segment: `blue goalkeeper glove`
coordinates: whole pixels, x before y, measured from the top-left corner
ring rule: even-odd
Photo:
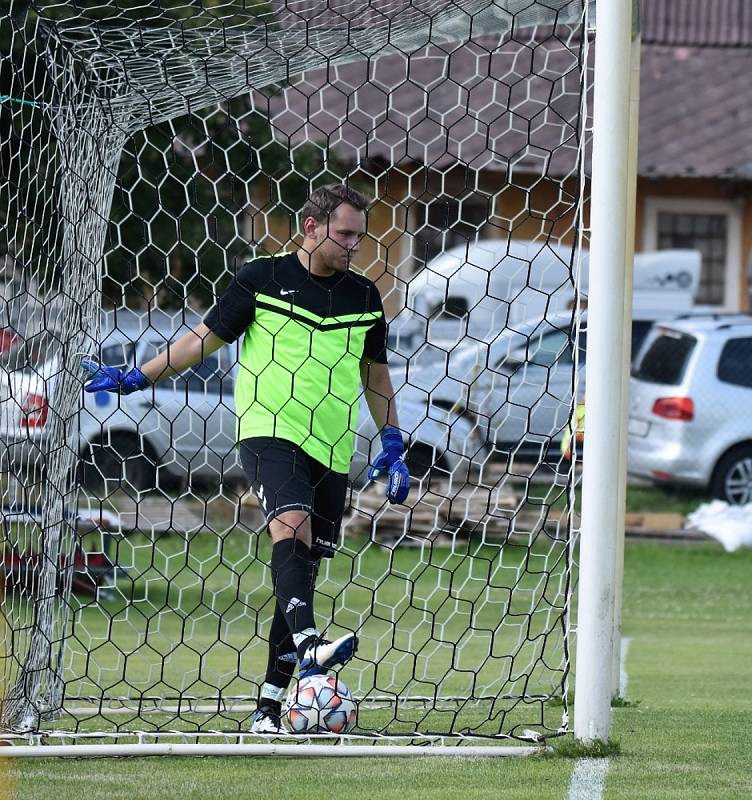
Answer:
[[[410,487],[410,477],[408,469],[404,461],[405,452],[402,435],[399,429],[392,427],[385,427],[380,433],[383,450],[375,460],[368,472],[368,480],[374,480],[386,474],[387,478],[386,496],[390,503],[397,504],[403,503],[408,495]]]
[[[144,389],[151,385],[150,380],[137,368],[133,368],[127,371],[114,367],[104,365],[92,359],[81,359],[81,366],[93,376],[85,383],[84,388],[87,393],[92,393],[100,391],[114,392],[125,395]]]

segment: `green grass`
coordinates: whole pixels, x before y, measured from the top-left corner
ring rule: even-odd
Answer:
[[[630,513],[659,512],[686,514],[696,510],[701,503],[708,502],[712,499],[709,494],[699,493],[695,490],[689,490],[678,487],[668,487],[645,485],[640,484],[627,486],[626,505],[626,512]],[[566,491],[559,487],[555,494],[549,487],[545,487],[541,490],[541,498],[533,503],[531,499],[527,505],[527,509],[535,508],[535,502],[539,504],[544,502],[557,510],[566,509],[567,497]],[[576,508],[581,509],[581,489],[578,485],[576,491]],[[534,498],[535,488],[530,491],[530,498]]]
[[[656,512],[679,513],[685,515],[696,510],[701,503],[708,502],[712,499],[709,495],[701,494],[693,490],[685,490],[675,487],[662,487],[629,485],[627,490],[626,507],[626,512]]]
[[[344,677],[357,698],[409,696],[491,697],[500,699],[433,710],[400,706],[396,720],[392,712],[373,712],[365,702],[358,717],[363,729],[395,734],[419,730],[492,734],[526,728],[557,730],[563,713],[541,701],[520,702],[520,695],[549,696],[560,688],[564,666],[561,626],[567,544],[542,534],[531,544],[518,541],[502,546],[458,540],[456,547],[394,548],[351,536],[336,558],[323,564],[317,587],[317,609],[322,627],[333,617],[339,627],[330,628],[332,638],[346,629],[357,630],[362,645]],[[274,607],[268,568],[269,540],[238,529],[222,535],[203,533],[186,542],[178,536],[160,536],[155,540],[135,534],[119,541],[114,559],[128,571],[106,601],[78,598],[72,610],[65,666],[67,706],[82,706],[101,696],[140,698],[191,696],[255,697],[266,667],[266,647],[257,637],[267,633]],[[150,714],[135,724],[139,730],[195,730],[200,719],[184,713],[180,718]],[[110,730],[113,719],[131,731],[135,721],[119,716],[105,722],[88,713],[73,720],[66,715],[56,727]],[[248,712],[203,719],[206,728],[238,731],[248,728]]]
[[[532,761],[481,759],[453,760],[452,759],[379,759],[356,761],[349,759],[296,760],[292,762],[232,759],[145,759],[65,762],[50,760],[16,766],[16,797],[37,800],[80,800],[81,792],[86,792],[86,800],[159,800],[177,798],[188,800],[263,798],[293,800],[316,800],[340,796],[379,800],[426,798],[453,800],[457,797],[515,800],[561,800],[572,762],[568,760],[538,759]]]
[[[586,758],[605,758],[620,754],[621,746],[618,740],[611,738],[607,741],[597,739],[588,743],[581,742],[573,737],[568,736],[560,738],[553,742],[548,755],[554,757],[575,759]]]
[[[752,551],[746,550],[726,555],[718,545],[667,547],[644,545],[628,547],[624,633],[631,638],[628,663],[628,698],[640,699],[640,705],[615,711],[613,735],[622,742],[622,757],[612,760],[606,799],[626,797],[675,798],[747,798],[752,796],[752,727],[749,722],[752,706],[749,684],[752,659],[752,594],[750,590]]]
[[[750,550],[729,555],[713,544],[679,546],[629,542],[627,549],[624,606],[624,635],[629,637],[627,704],[613,709],[613,739],[620,744],[620,754],[611,756],[605,800],[628,798],[722,798],[731,800],[752,797],[752,728],[749,724],[752,702],[749,690],[749,665],[752,661],[752,595],[749,590],[752,559]],[[109,759],[105,761],[18,761],[12,766],[17,800],[77,800],[84,792],[88,800],[223,797],[313,798],[331,796],[333,780],[339,794],[383,798],[454,798],[460,793],[473,798],[566,798],[574,760],[555,756],[524,760],[381,759],[368,761],[253,759]]]

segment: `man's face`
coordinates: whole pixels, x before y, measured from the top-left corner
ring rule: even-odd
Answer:
[[[358,252],[360,242],[366,231],[366,214],[343,202],[329,217],[328,222],[317,223],[311,216],[304,221],[306,236],[315,242],[314,254],[321,265],[335,271],[346,271],[349,267],[351,255]]]

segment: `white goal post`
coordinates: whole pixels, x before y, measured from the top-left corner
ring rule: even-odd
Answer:
[[[637,0],[599,1],[581,0],[278,0],[195,0],[131,8],[103,0],[83,6],[36,4],[0,14],[0,567],[3,630],[0,721],[1,757],[49,755],[528,755],[569,733],[586,743],[609,739],[614,660],[618,661],[625,474],[627,371],[628,364],[636,142],[633,70],[638,61]],[[82,397],[82,355],[121,365],[140,364],[203,318],[241,264],[260,254],[276,255],[298,239],[296,214],[313,188],[342,181],[374,197],[357,266],[378,285],[390,325],[389,352],[414,484],[405,506],[390,506],[364,472],[379,449],[378,432],[366,414],[360,417],[339,552],[318,569],[316,615],[331,637],[355,630],[362,647],[340,675],[358,702],[357,724],[345,734],[253,735],[249,723],[262,687],[274,607],[268,537],[237,458],[232,390],[239,350],[230,344],[198,368],[142,395]],[[564,456],[561,445],[587,384],[587,436]]]
[[[632,301],[632,260],[634,249],[634,194],[636,189],[637,107],[634,96],[633,63],[639,65],[638,3],[626,0],[599,7],[596,43],[593,118],[593,158],[591,200],[591,256],[602,268],[592,273],[589,292],[587,381],[588,389],[587,436],[584,444],[577,651],[575,722],[575,735],[583,742],[609,739],[611,699],[619,692],[614,662],[620,649],[620,604],[623,563],[630,330]]]

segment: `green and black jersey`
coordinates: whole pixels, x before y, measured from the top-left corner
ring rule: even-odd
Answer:
[[[299,445],[307,454],[334,471],[347,473],[352,456],[360,390],[360,363],[362,359],[386,364],[386,327],[380,294],[371,280],[351,271],[322,278],[310,274],[294,252],[280,256],[255,259],[242,267],[205,319],[206,326],[228,343],[243,336],[235,394],[239,439],[268,436],[284,439]]]

